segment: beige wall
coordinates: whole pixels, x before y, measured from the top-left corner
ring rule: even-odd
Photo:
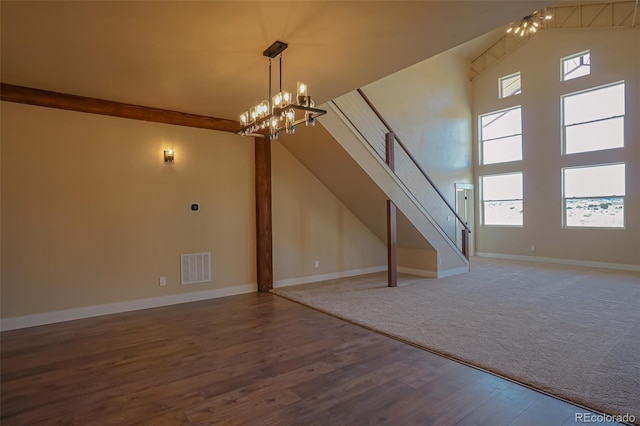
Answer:
[[[419,271],[427,271],[436,274],[438,270],[437,255],[435,250],[416,249],[399,247],[397,250],[397,265],[401,268],[407,268]]]
[[[255,283],[255,227],[252,140],[225,133],[7,103],[2,103],[2,318],[188,292]],[[180,253],[212,252],[212,282],[180,286]],[[162,151],[170,147],[175,149],[176,160],[173,166],[163,164]],[[192,202],[200,202],[201,212],[193,213],[189,207]],[[167,276],[167,286],[159,287],[159,276]]]
[[[640,32],[632,29],[611,30],[569,30],[541,32],[473,81],[474,126],[478,115],[516,105],[522,105],[523,117],[523,160],[519,162],[484,166],[476,165],[475,174],[476,184],[480,175],[518,171],[523,171],[524,187],[524,227],[477,227],[476,251],[480,252],[635,265],[640,264],[640,191],[639,182],[640,150],[640,99]],[[622,80],[626,82],[625,148],[561,156],[560,101],[561,95]],[[587,164],[601,164],[625,161],[627,173],[625,209],[626,229],[562,229],[562,216],[561,169],[565,167]],[[560,59],[587,49],[591,51],[591,75],[564,82],[560,81]],[[497,99],[498,78],[517,71],[522,72],[522,94],[501,100]],[[477,128],[474,128],[474,140],[477,140]],[[535,245],[535,252],[530,252],[530,245]],[[475,155],[477,159],[477,144],[474,144]]]
[[[472,183],[471,115],[470,84],[467,74],[468,65],[464,60],[455,55],[445,52],[363,87],[365,93],[418,161],[451,205],[455,204],[454,183]]]
[[[274,277],[275,281],[332,273],[337,273],[386,265],[386,245],[368,228],[332,193],[280,143],[276,142],[272,146],[273,212]],[[315,260],[319,260],[319,267],[315,268]]]

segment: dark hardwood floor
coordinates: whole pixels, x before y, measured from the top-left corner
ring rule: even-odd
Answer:
[[[104,425],[127,424],[171,425],[241,424],[326,425],[390,423],[396,425],[563,425],[575,423],[575,414],[585,410],[499,378],[326,315],[271,294],[261,293],[204,301],[5,332],[1,333],[1,425]]]

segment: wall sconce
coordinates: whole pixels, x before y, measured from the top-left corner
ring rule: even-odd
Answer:
[[[164,150],[164,163],[167,164],[173,164],[174,162],[174,153],[173,149],[168,149],[170,150]]]

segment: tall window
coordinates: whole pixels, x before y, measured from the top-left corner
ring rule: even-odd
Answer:
[[[610,85],[562,96],[562,109],[564,150],[565,154],[594,151],[622,147],[624,146],[625,85],[623,81]]]
[[[500,99],[521,93],[521,76],[520,72],[519,72],[503,77],[499,78],[499,97]]]
[[[491,164],[522,160],[522,135],[521,106],[512,108],[479,116],[480,118],[480,140],[481,164]]]
[[[576,78],[590,74],[590,51],[586,51],[561,59],[562,67],[562,81],[564,81]]]
[[[564,209],[564,222],[566,227],[607,227],[620,228],[624,227],[625,172],[625,163],[604,165],[567,168],[563,169]]]
[[[483,209],[482,214],[484,225],[496,225],[519,226],[523,226],[523,176],[521,172],[496,175],[481,176],[482,205]]]

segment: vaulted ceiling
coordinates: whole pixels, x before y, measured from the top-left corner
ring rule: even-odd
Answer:
[[[294,92],[297,79],[310,85],[312,95],[319,104],[467,41],[555,1],[310,1],[273,2],[269,1],[138,2],[58,1],[33,2],[4,0],[0,3],[1,23],[1,80],[5,83],[141,105],[232,119],[249,106],[267,97],[267,60],[261,52],[273,42],[280,39],[290,45],[284,54],[283,87]]]

